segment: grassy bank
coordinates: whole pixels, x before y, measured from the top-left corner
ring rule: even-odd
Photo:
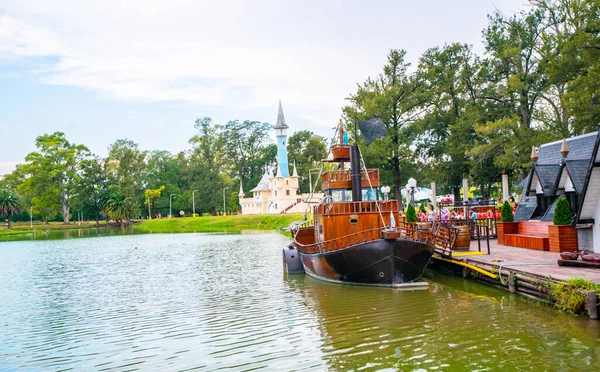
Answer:
[[[133,226],[133,229],[143,232],[161,233],[180,232],[206,232],[229,231],[252,230],[276,230],[286,227],[292,222],[301,220],[303,216],[291,215],[235,215],[231,216],[210,216],[178,218],[166,219],[168,218],[148,220]]]
[[[96,228],[95,221],[85,222],[80,225],[73,223],[66,225],[61,222],[51,222],[46,225],[39,221],[34,221],[32,225],[28,222],[13,222],[10,229],[3,223],[0,227],[0,237],[5,237],[31,234],[34,231],[50,231],[72,229],[81,229]],[[100,221],[100,227],[106,227],[106,221]]]

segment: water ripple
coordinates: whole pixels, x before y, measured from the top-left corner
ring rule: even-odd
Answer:
[[[123,236],[60,241],[13,242],[0,244],[0,360],[0,370],[95,370],[99,371],[152,370],[182,371],[201,370],[548,370],[599,370],[599,324],[562,315],[526,301],[476,284],[437,275],[429,278],[432,285],[428,291],[407,291],[334,285],[302,276],[285,278],[281,270],[281,249],[288,241],[280,235],[179,234]]]

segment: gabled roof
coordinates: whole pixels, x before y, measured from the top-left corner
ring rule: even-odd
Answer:
[[[285,120],[282,108],[281,101],[279,101],[279,106],[278,113],[277,122],[274,128],[275,129],[287,129],[289,128],[286,123]]]
[[[568,146],[570,150],[567,159],[571,160],[578,159],[590,159],[594,146],[598,131],[566,139]],[[559,164],[563,158],[560,152],[560,149],[563,141],[561,140],[550,143],[541,145],[538,150],[539,157],[537,163],[538,164]]]
[[[584,184],[590,161],[589,159],[572,160],[566,159],[566,167],[574,187],[577,193],[582,193]]]
[[[536,173],[541,184],[544,195],[554,195],[555,191],[555,183],[562,167],[558,164],[535,164],[534,167]]]

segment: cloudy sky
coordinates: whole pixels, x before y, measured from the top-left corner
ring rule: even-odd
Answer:
[[[310,129],[329,138],[329,130],[339,119],[345,100],[359,82],[379,73],[390,48],[407,49],[410,62],[416,63],[420,54],[429,47],[454,42],[471,43],[478,54],[484,53],[480,34],[487,22],[486,15],[497,8],[506,13],[522,10],[523,0],[374,0],[370,1],[256,0],[252,1],[150,0],[0,0],[0,174],[10,172],[34,147],[35,136],[62,130],[71,142],[86,144],[95,154],[105,156],[109,144],[120,138],[131,138],[146,150],[163,149],[175,152],[187,149],[195,118],[209,116],[220,123],[235,119],[276,122],[278,100],[281,100],[290,130]]]

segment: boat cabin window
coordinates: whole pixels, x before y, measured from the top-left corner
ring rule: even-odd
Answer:
[[[362,200],[365,201],[372,201],[376,200],[376,195],[377,193],[375,188],[371,189],[372,188],[368,188],[366,189],[362,189]]]
[[[335,202],[347,202],[352,201],[352,189],[333,189],[325,191],[325,195],[331,196]],[[376,189],[371,190],[370,188],[362,189],[362,201],[372,201],[377,200],[377,193]]]
[[[343,202],[352,201],[352,192],[351,190],[341,189],[334,189],[330,190],[326,190],[325,194],[332,197],[334,202]]]

